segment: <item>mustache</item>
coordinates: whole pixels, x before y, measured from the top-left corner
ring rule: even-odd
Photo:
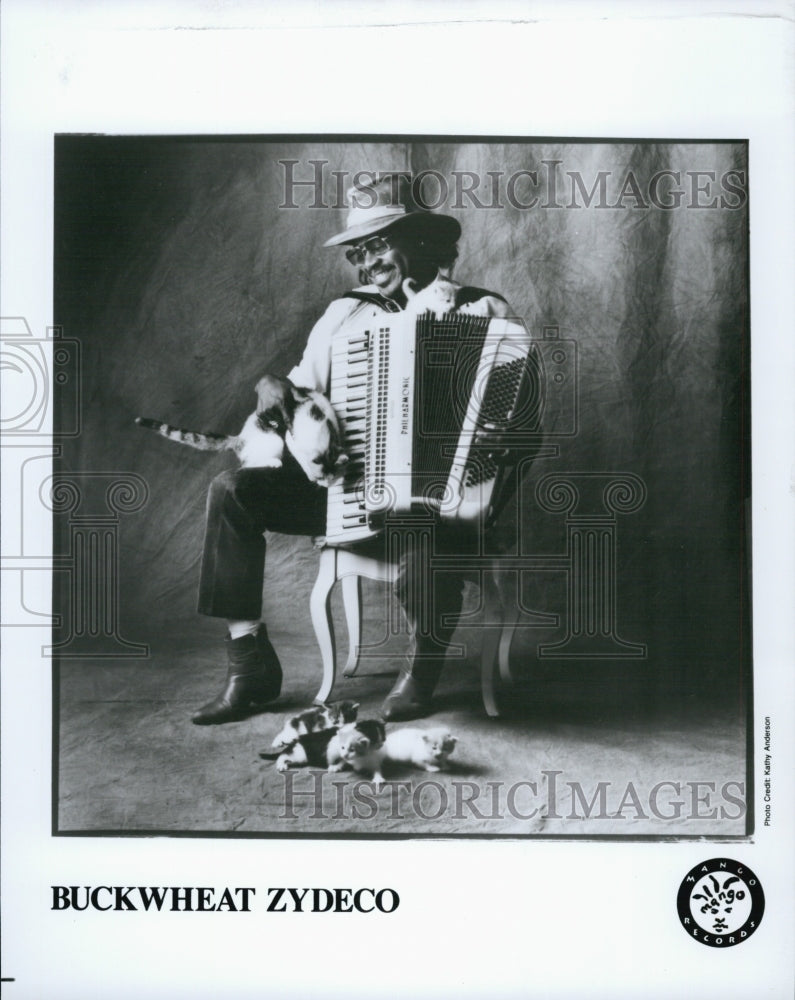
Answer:
[[[368,276],[372,277],[388,273],[394,270],[393,265],[381,265],[368,268],[366,272]]]

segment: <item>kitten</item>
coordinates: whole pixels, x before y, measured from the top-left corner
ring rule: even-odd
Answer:
[[[301,735],[279,755],[275,765],[278,771],[283,772],[289,769],[307,766],[324,768],[334,773],[348,768],[370,775],[377,789],[381,787],[383,780],[381,769],[385,731],[383,724],[376,720],[346,723],[338,730],[324,730]]]
[[[213,451],[230,450],[236,453],[243,468],[278,468],[282,466],[283,449],[285,444],[310,480],[329,487],[340,478],[348,459],[341,449],[341,437],[336,414],[325,396],[316,391],[294,387],[289,381],[266,376],[257,386],[260,404],[265,394],[261,389],[267,380],[284,385],[284,401],[264,409],[261,405],[248,417],[239,435],[203,434],[184,430],[147,418],[136,418],[136,423],[174,441],[200,450]]]
[[[337,729],[342,725],[356,720],[359,704],[351,701],[344,701],[327,704],[316,705],[287,720],[282,729],[273,740],[272,749],[282,750],[294,742],[301,736],[309,733],[332,729]]]
[[[347,724],[340,728],[335,738],[336,744],[329,744],[329,758],[338,755],[338,760],[329,760],[329,771],[338,771],[348,768],[371,777],[377,792],[381,788],[384,779],[381,772],[384,758],[385,726],[378,720],[364,720],[360,722]]]
[[[278,756],[276,763],[276,771],[283,772],[289,769],[308,766],[326,769],[332,764],[336,763],[340,760],[337,738],[338,730],[332,728],[324,730],[302,734],[285,748]],[[265,751],[259,754],[270,758],[269,752]]]
[[[410,277],[403,281],[402,288],[407,300],[406,311],[416,316],[429,311],[437,318],[456,309],[456,294],[458,287],[454,282],[439,273],[436,279],[420,290],[415,291],[414,287],[416,283]]]
[[[447,769],[448,760],[458,741],[443,726],[430,729],[406,728],[393,731],[387,735],[383,749],[386,758],[397,763],[407,763],[431,772]]]

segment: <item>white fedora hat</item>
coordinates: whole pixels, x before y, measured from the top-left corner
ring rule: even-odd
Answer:
[[[461,227],[457,220],[451,216],[432,212],[417,202],[414,196],[411,174],[390,172],[377,175],[370,184],[357,185],[350,189],[347,197],[349,208],[345,230],[326,241],[323,245],[327,247],[355,242],[368,236],[396,227],[435,235],[446,242],[455,243],[461,235]]]

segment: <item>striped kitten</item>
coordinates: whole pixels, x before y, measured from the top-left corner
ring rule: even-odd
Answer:
[[[284,400],[278,405],[256,411],[249,416],[238,435],[205,434],[185,430],[148,418],[136,418],[136,423],[180,444],[207,451],[233,450],[244,468],[281,468],[285,443],[309,479],[327,487],[339,478],[348,459],[341,451],[341,438],[336,414],[325,396],[316,391],[295,387],[286,380],[279,380],[285,387]],[[260,388],[270,376],[257,385],[258,397],[263,398]]]

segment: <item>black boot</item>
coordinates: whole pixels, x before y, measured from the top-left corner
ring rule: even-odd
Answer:
[[[216,698],[197,711],[192,718],[193,723],[199,725],[212,725],[243,719],[277,698],[281,690],[282,672],[278,658],[268,638],[265,626],[261,625],[256,635],[246,635],[233,641],[230,637],[226,639],[228,670],[225,686]]]
[[[464,577],[455,570],[433,575],[430,557],[433,553],[442,554],[465,551],[467,538],[460,528],[447,529],[441,524],[421,518],[406,531],[397,535],[401,543],[395,587],[395,592],[408,625],[409,643],[407,662],[381,708],[383,719],[390,721],[407,720],[424,717],[431,712],[431,699],[443,669],[446,652],[455,629],[454,623],[460,614],[463,599]]]
[[[380,712],[386,721],[406,721],[424,717],[430,713],[432,695],[441,674],[444,662],[443,656],[438,656],[432,660],[420,659],[415,655],[401,671],[397,681],[384,702]]]

